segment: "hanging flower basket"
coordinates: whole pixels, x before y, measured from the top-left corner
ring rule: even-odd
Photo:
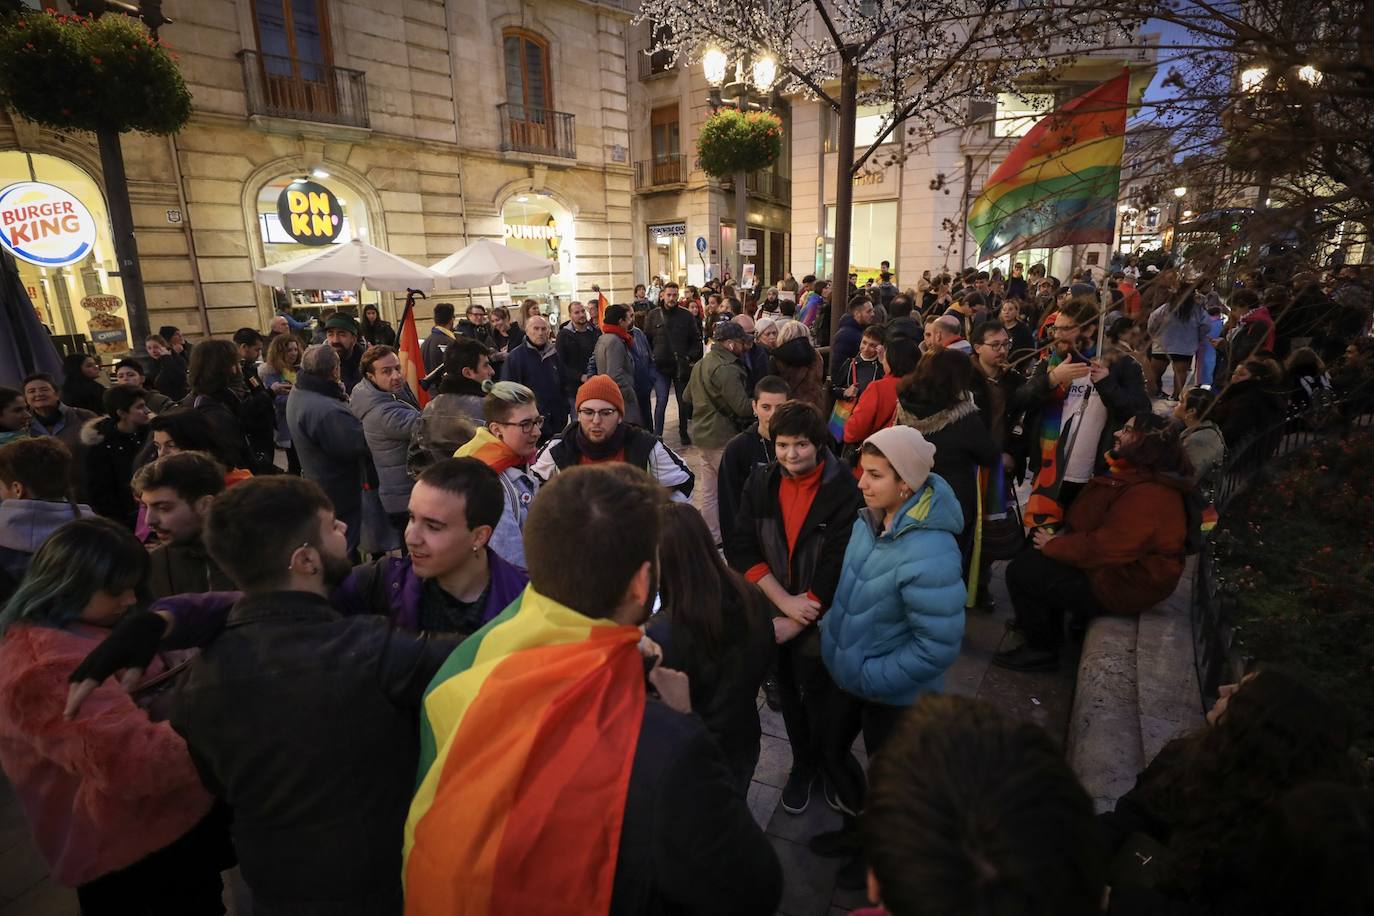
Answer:
[[[739,171],[748,172],[768,168],[779,158],[782,147],[782,124],[780,119],[770,112],[755,112],[743,113],[731,108],[724,108],[709,117],[697,137],[697,149],[700,167],[711,177],[722,178]]]
[[[191,114],[191,97],[171,52],[138,21],[112,12],[97,19],[46,12],[24,12],[0,19],[0,101],[31,121],[60,130],[131,130],[153,134],[172,134],[185,125]]]

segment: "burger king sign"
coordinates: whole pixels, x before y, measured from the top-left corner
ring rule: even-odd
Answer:
[[[59,267],[79,262],[91,254],[96,238],[96,223],[89,210],[78,199],[59,187],[41,182],[26,181],[11,184],[0,189],[0,244],[20,259],[45,267]]]

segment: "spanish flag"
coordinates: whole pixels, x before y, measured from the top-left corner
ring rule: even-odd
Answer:
[[[404,832],[406,916],[486,916],[490,914],[578,915],[608,913],[629,780],[645,704],[644,669],[638,649],[639,629],[586,617],[536,592],[531,586],[505,611],[460,645],[429,685],[422,709],[419,780]]]
[[[408,297],[400,324],[398,336],[398,353],[404,378],[415,396],[420,407],[424,407],[430,399],[429,392],[418,383],[425,374],[420,342],[413,310],[413,297]]]
[[[1042,119],[1022,138],[990,178],[969,212],[968,228],[979,244],[979,258],[985,260],[1020,248],[1053,247],[1113,241],[1129,93],[1129,73],[1123,69],[1121,75],[1068,102],[1065,106]]]

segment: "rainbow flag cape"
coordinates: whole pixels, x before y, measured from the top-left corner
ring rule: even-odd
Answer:
[[[1062,108],[1043,118],[1022,138],[991,177],[972,206],[968,218],[969,230],[979,244],[979,256],[982,261],[1019,248],[1050,247],[1112,241],[1123,150],[1130,76],[1124,69],[1121,75],[1070,101]]]
[[[458,646],[430,684],[423,702],[418,786],[405,827],[403,872],[406,916],[485,916],[489,914],[600,914],[608,913],[629,778],[642,721],[645,693],[638,629],[584,616],[528,588],[510,607]]]

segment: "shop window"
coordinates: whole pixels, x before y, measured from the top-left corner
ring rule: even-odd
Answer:
[[[288,175],[269,182],[260,189],[256,203],[256,220],[267,266],[322,251],[320,245],[307,245],[296,240],[282,224],[278,212],[278,202],[288,185],[300,180],[298,175]],[[344,289],[291,289],[275,291],[274,308],[285,306],[293,310],[298,318],[318,317],[326,310],[341,310],[357,316],[361,314],[361,305],[365,303],[383,305],[375,291]],[[371,242],[368,212],[356,190],[334,178],[324,179],[310,178],[311,182],[325,187],[334,195],[342,211],[340,231],[329,245],[344,244],[355,237]]]
[[[1054,108],[1055,98],[1051,93],[998,93],[997,98],[993,135],[997,137],[1023,137],[1037,122]]]
[[[649,263],[649,275],[677,282],[681,284],[687,282],[688,252],[689,246],[684,222],[652,225],[647,226]]]
[[[562,307],[575,296],[577,278],[575,224],[571,213],[551,196],[530,192],[511,198],[502,206],[503,241],[508,246],[538,257],[556,260],[559,269],[549,277],[523,283],[509,284],[509,295],[513,299],[533,298],[549,307],[544,310],[556,319],[562,312]]]
[[[87,172],[67,160],[52,156],[11,151],[0,152],[0,244],[15,255],[20,278],[42,323],[57,337],[80,335],[95,344],[98,354],[118,355],[129,351],[128,318],[114,250],[107,207],[100,187]]]
[[[855,149],[867,149],[876,139],[881,129],[884,116],[890,111],[887,106],[873,105],[858,105],[856,111],[855,134]],[[827,127],[825,146],[825,152],[834,152],[838,150],[839,118],[828,106],[823,106],[822,111]],[[899,137],[900,125],[888,134],[887,141],[893,141]]]
[[[550,109],[554,106],[549,67],[548,42],[541,37],[524,29],[507,29],[504,34],[504,60],[507,103],[523,111],[527,109]],[[526,119],[528,115],[513,113],[514,118]]]
[[[853,209],[850,254],[850,273],[858,273],[858,281],[861,285],[869,278],[877,279],[882,260],[896,263],[896,249],[898,202],[893,200],[855,203]],[[833,248],[835,233],[836,214],[834,206],[826,208],[826,241],[823,266],[827,275],[833,260]]]

